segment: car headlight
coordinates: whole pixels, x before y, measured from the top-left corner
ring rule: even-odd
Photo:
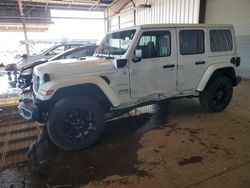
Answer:
[[[33,69],[31,67],[30,69],[26,69],[20,73],[22,74],[20,75],[24,75],[24,76],[28,75],[32,75],[33,71]]]
[[[50,81],[50,79],[51,79],[49,74],[48,73],[44,73],[43,77],[43,81],[42,79],[43,83],[45,83]]]

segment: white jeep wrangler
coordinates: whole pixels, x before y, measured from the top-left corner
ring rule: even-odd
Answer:
[[[240,58],[237,57],[234,31],[232,25],[143,25],[125,29],[107,34],[96,51],[94,56],[86,60],[78,62],[66,62],[48,63],[35,67],[33,81],[33,98],[29,100],[23,100],[19,106],[19,112],[24,118],[46,123],[49,136],[54,143],[59,147],[66,150],[70,150],[86,148],[98,140],[103,131],[104,121],[141,106],[159,102],[172,98],[189,97],[199,97],[201,105],[207,110],[213,112],[223,111],[229,104],[233,93],[233,89],[240,81],[240,77],[236,76],[235,68],[240,65]]]

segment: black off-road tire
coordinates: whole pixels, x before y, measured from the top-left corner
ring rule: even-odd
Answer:
[[[54,144],[60,148],[64,150],[76,150],[83,149],[95,143],[101,136],[103,132],[104,126],[104,113],[101,107],[97,102],[92,99],[88,97],[82,96],[72,96],[74,97],[64,98],[58,101],[55,105],[50,115],[47,126],[48,134]]]
[[[43,169],[44,168],[48,165],[50,160],[52,159],[53,155],[54,154],[59,151],[59,147],[58,149],[51,141],[48,135],[47,129],[47,125],[45,124],[44,123],[43,129],[43,133],[42,137],[36,140],[31,144],[29,149],[27,153],[27,156],[29,160],[29,166],[32,172],[35,173],[39,174]]]
[[[199,97],[201,106],[207,111],[212,112],[220,112],[224,110],[229,104],[231,100],[233,93],[233,85],[231,79],[223,75],[218,75],[210,80],[205,89],[201,92]]]
[[[27,156],[29,160],[29,164],[30,170],[34,173],[39,174],[43,168],[47,166],[48,163],[52,153],[49,140],[44,138],[41,138],[33,142],[27,154]]]

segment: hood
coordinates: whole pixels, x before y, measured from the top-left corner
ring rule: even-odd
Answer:
[[[49,60],[45,59],[41,59],[41,60],[36,61],[29,64],[25,65],[21,67],[17,67],[20,68],[17,70],[21,71],[32,68],[32,69],[36,66],[47,62]]]
[[[55,78],[60,77],[69,77],[84,74],[89,74],[93,73],[93,74],[104,71],[113,70],[114,68],[113,63],[113,59],[104,59],[93,57],[89,58],[86,59],[88,60],[79,61],[76,59],[70,59],[58,60],[45,63],[46,64],[39,65],[34,68],[34,72],[37,73],[41,75],[47,72],[50,76]]]
[[[48,58],[46,58],[43,54],[39,54],[41,55],[31,56],[24,60],[18,63],[17,66],[18,69],[22,69],[22,68],[26,67],[25,69],[30,66],[32,66],[32,64],[38,62],[40,60],[45,61],[43,60],[48,60]]]

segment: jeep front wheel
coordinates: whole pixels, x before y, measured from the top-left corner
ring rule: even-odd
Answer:
[[[74,150],[83,149],[95,143],[100,137],[103,131],[104,125],[104,114],[102,109],[99,104],[90,98],[86,97],[72,97],[70,98],[64,98],[58,101],[55,105],[50,115],[47,127],[49,136],[54,143],[60,148],[66,150]]]
[[[208,111],[213,112],[220,112],[224,110],[229,104],[231,100],[233,92],[233,87],[232,82],[228,77],[224,76],[218,76],[214,78],[212,78],[209,82],[206,87],[205,90],[200,93],[200,103],[203,108]]]

